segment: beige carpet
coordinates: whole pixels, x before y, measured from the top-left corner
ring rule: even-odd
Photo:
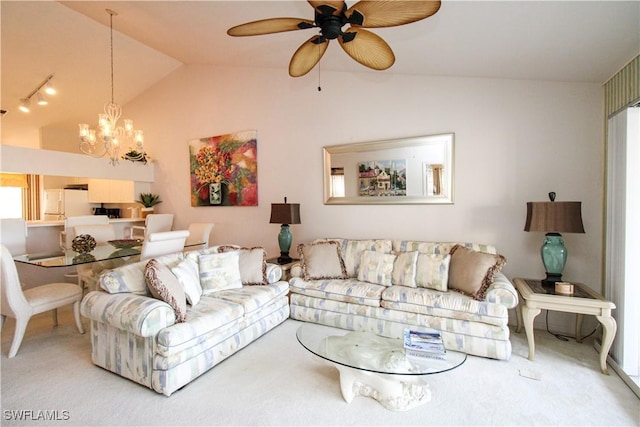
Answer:
[[[18,355],[13,360],[6,357],[13,334],[14,321],[8,318],[2,336],[1,377],[2,411],[1,425],[65,426],[118,425],[377,425],[554,425],[597,426],[640,425],[640,401],[613,371],[607,376],[600,374],[597,353],[591,343],[562,342],[544,331],[536,331],[536,361],[528,361],[525,334],[512,334],[513,356],[508,362],[471,357],[460,367],[450,372],[428,377],[433,401],[406,412],[390,412],[370,398],[356,397],[350,405],[341,398],[337,370],[314,359],[296,341],[295,332],[300,323],[289,320],[168,398],[91,364],[89,334],[79,335],[74,327],[70,310],[64,310],[59,328],[51,328],[51,317],[47,312],[32,319]],[[540,375],[540,380],[523,377],[522,373]],[[44,414],[59,420],[36,419]]]

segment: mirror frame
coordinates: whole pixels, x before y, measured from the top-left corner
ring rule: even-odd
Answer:
[[[447,134],[430,135],[396,139],[336,145],[323,147],[324,169],[324,204],[337,205],[382,204],[454,204],[454,133],[446,133]],[[358,196],[336,197],[332,196],[332,156],[361,153],[363,162],[367,160],[367,153],[375,154],[379,161],[381,152],[385,150],[394,150],[406,148],[433,147],[441,146],[443,151],[442,155],[444,159],[443,184],[444,188],[442,195],[434,195],[380,196]],[[424,170],[420,172],[421,182],[412,184],[424,189]],[[427,159],[419,160],[422,169],[428,164]],[[390,154],[387,160],[397,159],[397,155]]]

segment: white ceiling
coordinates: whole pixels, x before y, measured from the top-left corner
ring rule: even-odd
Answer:
[[[1,108],[10,112],[2,118],[3,143],[20,129],[94,121],[103,104],[110,99],[109,16],[105,9],[110,8],[119,14],[114,17],[115,101],[123,105],[183,64],[209,64],[225,66],[278,68],[286,75],[290,58],[296,48],[314,34],[314,29],[252,37],[236,38],[225,35],[229,27],[253,20],[275,17],[296,17],[313,19],[313,10],[306,1],[80,1],[22,1],[2,0],[0,4],[2,45]],[[394,51],[397,62],[387,71],[372,71],[351,60],[334,40],[321,61],[322,69],[336,71],[459,76],[603,83],[640,52],[640,1],[496,1],[444,1],[438,13],[430,18],[404,26],[372,30],[387,41]],[[19,99],[30,93],[49,73],[55,73],[54,81],[60,90],[47,107],[35,106],[28,115],[17,110]],[[316,78],[312,73],[303,78]]]

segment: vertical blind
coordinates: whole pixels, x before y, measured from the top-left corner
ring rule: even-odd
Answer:
[[[604,84],[605,98],[605,118],[609,118],[616,113],[629,106],[634,102],[640,100],[640,54],[631,61],[621,70]]]

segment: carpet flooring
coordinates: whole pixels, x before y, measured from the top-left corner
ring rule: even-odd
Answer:
[[[1,338],[1,425],[64,426],[354,426],[494,426],[640,426],[640,401],[613,371],[607,376],[600,373],[597,353],[590,339],[581,344],[572,341],[562,341],[542,330],[536,330],[536,361],[529,361],[525,334],[512,333],[513,354],[508,362],[470,356],[462,366],[450,372],[430,376],[428,380],[432,396],[431,402],[405,412],[388,411],[372,398],[357,397],[348,405],[341,396],[337,370],[313,358],[296,340],[295,333],[301,322],[289,320],[172,395],[167,397],[95,366],[91,363],[89,334],[80,335],[75,328],[70,310],[63,309],[60,314],[60,326],[52,328],[50,313],[45,313],[32,318],[18,355],[11,360],[6,357],[13,335],[14,321],[7,318]]]

